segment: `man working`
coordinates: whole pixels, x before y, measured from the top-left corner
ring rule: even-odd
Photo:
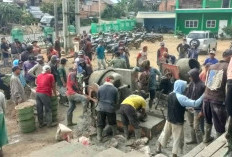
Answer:
[[[225,100],[225,96],[226,92],[225,87],[226,89],[227,73],[227,69],[232,55],[232,51],[230,50],[226,50],[223,54],[223,60],[219,61],[219,63],[210,66],[209,68],[208,75],[206,81],[206,87],[204,101],[203,110],[206,122],[205,127],[205,131],[204,142],[207,143],[213,140],[213,138],[209,135],[211,135],[212,123],[214,126],[218,137],[225,132],[225,126],[227,118],[227,114],[224,102]]]
[[[50,66],[46,65],[45,65],[41,74],[39,74],[36,80],[36,86],[37,84],[36,93],[36,99],[37,111],[39,126],[41,128],[45,126],[44,120],[43,117],[43,108],[45,108],[45,116],[48,128],[56,125],[57,124],[52,123],[52,117],[51,98],[53,93],[56,97],[56,89],[54,77],[51,73],[51,69]]]
[[[13,74],[12,75],[10,81],[11,97],[11,98],[15,103],[17,106],[20,102],[21,103],[25,101],[25,93],[24,88],[20,81],[19,77],[21,72],[21,70],[19,66],[14,66],[12,69]]]
[[[167,115],[167,119],[163,130],[158,140],[159,141],[157,149],[157,153],[160,153],[162,147],[166,147],[168,141],[172,134],[173,140],[173,146],[172,151],[173,157],[177,157],[177,155],[178,151],[182,149],[184,145],[184,119],[185,107],[198,107],[202,102],[203,96],[202,96],[198,99],[194,101],[194,100],[189,99],[185,96],[183,94],[187,86],[187,82],[182,80],[177,80],[174,84],[174,88],[173,92],[168,95],[168,101],[167,99],[168,104]]]
[[[42,73],[42,69],[44,65],[44,59],[42,55],[38,55],[36,60],[38,63],[28,71],[28,75],[29,74],[34,77],[36,78],[38,75]]]
[[[86,41],[84,50],[86,55],[88,56],[91,61],[92,61],[92,44],[90,38],[87,38]]]
[[[23,64],[23,68],[25,77],[27,84],[28,84],[32,87],[36,86],[35,85],[35,77],[33,77],[33,76],[29,74],[29,70],[33,68],[37,63],[36,64],[34,55],[30,55],[28,58],[28,61],[25,61]]]
[[[69,105],[66,105],[67,101],[66,90],[67,77],[65,67],[68,60],[66,58],[62,58],[60,62],[60,67],[59,65],[58,72],[59,76],[57,81],[58,89],[60,96],[60,104],[67,106]]]
[[[127,67],[127,65],[125,59],[124,59],[120,57],[120,53],[118,52],[115,53],[115,58],[108,63],[108,65],[114,67],[112,68],[117,68],[126,69]]]
[[[199,107],[195,108],[193,109],[195,110],[190,109],[187,112],[187,118],[191,129],[190,132],[191,130],[190,136],[191,134],[191,140],[185,144],[193,144],[198,143],[199,145],[202,141],[202,137],[203,133],[201,129],[202,124],[203,126],[204,121],[203,117],[199,118],[198,117],[198,116],[201,111],[202,106],[200,105]],[[205,87],[204,82],[201,81],[199,77],[199,70],[197,69],[193,69],[188,72],[189,76],[190,82],[186,91],[186,93],[185,95],[189,98],[193,100],[196,100],[201,97],[205,90]]]
[[[33,55],[33,46],[29,45],[30,46],[27,46],[25,51],[23,51],[20,57],[20,60],[23,62],[27,61],[29,56]]]
[[[161,74],[157,69],[153,68],[150,65],[150,61],[148,60],[144,60],[140,68],[138,68],[138,67],[133,70],[138,71],[142,72],[142,73],[139,79],[139,86],[140,90],[144,90],[145,92],[149,92],[150,94],[149,107],[149,111],[153,110],[152,109],[153,101],[155,98],[156,83],[157,82],[156,77],[158,75],[160,80]]]
[[[138,54],[136,62],[138,67],[141,66],[142,62],[146,60],[147,60],[147,55],[148,47],[146,46],[144,46],[141,52],[138,53],[140,54]]]
[[[96,110],[98,111],[97,116],[97,137],[98,141],[102,141],[102,135],[103,129],[105,128],[106,122],[106,118],[110,126],[113,132],[113,136],[117,135],[116,134],[117,129],[116,116],[116,108],[118,97],[118,92],[117,88],[113,86],[114,77],[110,76],[108,76],[105,83],[101,86],[100,87],[97,94],[98,98],[98,105]]]
[[[157,54],[157,65],[158,65],[160,69],[158,70],[162,71],[162,65],[165,52],[166,53],[168,53],[168,49],[165,47],[165,43],[163,42],[161,42],[160,45],[161,47],[158,49]]]
[[[192,47],[188,50],[188,58],[198,60],[199,49],[198,48],[196,43],[194,43],[190,46]]]
[[[135,136],[136,139],[139,139],[141,136],[141,128],[139,127],[139,123],[140,123],[136,112],[139,111],[143,114],[145,114],[146,102],[144,98],[138,95],[131,95],[125,99],[121,104],[120,108],[121,120],[123,124],[124,135],[127,140],[129,137],[128,127],[130,123],[134,128]]]
[[[187,44],[187,40],[184,38],[182,43],[181,43],[177,46],[177,50],[179,53],[179,59],[184,58],[185,58],[188,52],[188,49],[191,47]]]
[[[72,122],[73,112],[76,107],[76,103],[77,103],[81,102],[83,106],[83,117],[86,111],[87,111],[88,99],[87,97],[81,94],[80,95],[82,89],[79,88],[77,84],[77,76],[76,78],[77,73],[72,71],[71,71],[68,76],[67,81],[67,90],[66,94],[68,98],[69,102],[69,108],[67,112],[67,125],[69,126],[76,125],[76,124]]]

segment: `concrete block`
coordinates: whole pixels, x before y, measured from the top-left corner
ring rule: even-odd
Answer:
[[[107,149],[101,152],[94,156],[95,157],[125,157],[126,154],[123,152],[117,149],[112,147],[112,148]]]
[[[91,149],[87,146],[82,146],[84,145],[77,143],[79,144],[71,144],[65,141],[64,141],[56,144],[45,147],[40,150],[33,152],[27,157],[40,157],[44,156],[55,157],[76,157],[78,153],[78,157],[86,157],[86,156],[90,157],[95,155],[97,153]]]
[[[148,115],[147,120],[146,122],[140,122],[140,126],[142,129],[142,136],[148,137],[150,139],[155,135],[160,133],[162,130],[164,126],[165,122],[165,120],[161,118],[156,117]],[[121,131],[123,127],[123,123],[122,125],[120,114],[118,114],[117,117],[117,124],[120,130],[121,128]],[[134,128],[130,125],[129,126],[129,132],[133,132]]]
[[[149,155],[148,154],[144,154],[140,152],[136,151],[132,151],[128,153],[127,152],[125,157],[149,157]]]

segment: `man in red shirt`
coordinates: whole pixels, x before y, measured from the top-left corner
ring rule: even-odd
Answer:
[[[83,95],[78,93],[82,93],[82,89],[78,88],[76,77],[76,72],[70,72],[67,79],[67,90],[66,94],[68,98],[69,102],[69,108],[67,112],[67,125],[69,126],[76,125],[76,124],[72,122],[73,112],[76,107],[76,103],[80,103],[81,102],[83,106],[83,116],[87,109],[88,101],[88,97],[87,97]]]
[[[160,45],[161,47],[158,49],[157,54],[157,65],[159,66],[161,73],[162,71],[162,63],[164,58],[164,54],[167,53],[168,53],[168,49],[165,47],[165,43],[163,42],[161,42]]]
[[[36,93],[36,100],[38,116],[39,126],[40,128],[44,126],[45,126],[43,119],[43,107],[45,107],[45,115],[48,128],[49,127],[55,126],[57,124],[53,124],[52,121],[52,116],[51,101],[51,97],[53,92],[56,97],[56,89],[54,76],[51,74],[51,70],[50,66],[46,65],[44,67],[43,65],[43,70],[41,74],[39,74],[36,80],[36,86],[37,84]]]
[[[86,41],[85,48],[84,49],[85,53],[89,58],[92,62],[92,44],[90,38],[87,38]]]

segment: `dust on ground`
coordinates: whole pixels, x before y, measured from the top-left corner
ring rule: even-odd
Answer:
[[[47,127],[41,129],[37,127],[37,129],[35,132],[27,134],[21,134],[17,122],[16,117],[14,113],[14,106],[11,102],[7,107],[6,122],[8,131],[9,141],[9,145],[3,147],[4,155],[6,157],[23,157],[27,156],[30,152],[41,149],[43,147],[56,143],[55,139],[56,127],[50,128],[45,128]],[[138,50],[134,49],[130,50],[130,60],[131,66],[136,66],[136,57],[138,53],[144,45],[148,46],[148,58],[151,62],[151,66],[157,67],[156,62],[156,57],[157,59],[156,53],[159,46],[159,42],[153,43],[144,42]],[[166,47],[169,49],[169,53],[178,57],[178,54],[176,49],[177,45],[182,41],[176,38],[171,35],[164,35],[164,42],[166,43]],[[221,59],[222,57],[222,52],[228,48],[229,48],[230,42],[229,40],[222,41],[218,40],[218,49],[216,54],[216,58]],[[67,111],[67,107],[59,106],[59,116],[58,118],[60,123],[66,124],[65,119]],[[158,135],[148,142],[152,153],[156,152],[155,151],[157,142],[159,135]],[[74,122],[78,120],[79,121],[81,120],[79,116],[81,115],[82,111],[82,107],[78,104],[74,114]],[[170,142],[167,147],[168,148],[163,149],[165,155],[171,155],[172,145]],[[183,154],[185,154],[197,145],[185,145]],[[185,137],[190,137],[189,132],[189,127],[186,122],[184,126],[185,133]],[[97,149],[104,149],[107,143],[100,148],[98,143],[97,143],[95,138],[93,135],[94,146]],[[199,60],[202,65],[207,56],[203,55],[199,55]],[[3,73],[10,73],[10,68],[2,68],[1,66],[0,71]],[[69,67],[73,67],[73,59],[69,59],[67,70]],[[98,68],[97,67],[97,61],[96,58],[93,62],[94,69]],[[118,147],[120,149],[124,151],[128,151],[122,146],[121,142]],[[107,54],[107,58],[111,58],[111,54]],[[79,129],[71,127],[74,131]],[[105,140],[109,140],[109,138]]]

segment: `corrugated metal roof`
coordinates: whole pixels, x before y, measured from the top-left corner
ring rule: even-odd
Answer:
[[[149,18],[153,18],[157,19],[164,18],[174,18],[176,17],[175,13],[171,12],[138,12],[136,18],[142,19]]]

